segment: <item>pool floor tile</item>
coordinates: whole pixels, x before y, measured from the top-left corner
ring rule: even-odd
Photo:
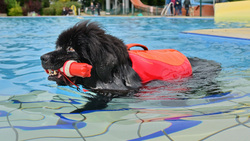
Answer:
[[[250,129],[246,127],[242,126],[236,126],[234,127],[230,127],[227,129],[222,130],[215,133],[207,138],[206,137],[206,141],[224,140],[227,141],[246,141],[250,139]]]

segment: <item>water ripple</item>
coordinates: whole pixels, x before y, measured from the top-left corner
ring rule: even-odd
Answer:
[[[249,82],[250,47],[249,42],[243,41],[235,41],[231,40],[196,37],[189,36],[185,37],[179,32],[190,30],[216,28],[232,28],[247,27],[247,24],[239,23],[215,23],[210,19],[191,19],[147,18],[141,18],[133,17],[123,18],[115,17],[111,18],[99,17],[84,17],[84,19],[99,22],[108,33],[123,39],[125,43],[139,43],[147,45],[151,49],[159,49],[172,48],[180,51],[190,57],[198,57],[206,59],[214,60],[222,64],[223,70],[220,80],[223,81],[231,75],[241,80],[243,77],[245,81]],[[51,51],[55,48],[55,42],[59,34],[64,30],[82,20],[74,17],[41,17],[31,18],[0,18],[0,84],[1,94],[13,95],[18,94],[24,94],[34,90],[56,91],[57,87],[49,87],[56,84],[47,80],[47,75],[43,70],[40,63],[40,56],[45,53]],[[143,95],[143,98],[157,99],[167,95],[166,99],[188,98],[184,90],[193,87],[186,83],[178,84],[180,83],[172,84],[167,83],[164,87],[145,86],[143,90],[137,95]],[[189,98],[198,98],[204,96],[201,89],[196,95],[189,95]],[[221,87],[228,91],[228,83],[224,83]],[[230,87],[241,88],[234,83],[230,83]],[[151,92],[155,94],[153,98]]]

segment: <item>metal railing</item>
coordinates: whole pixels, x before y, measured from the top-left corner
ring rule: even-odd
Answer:
[[[161,13],[161,16],[169,16],[173,15],[171,12],[171,8],[170,10],[171,5],[174,6],[174,4],[175,3],[171,2],[167,5],[165,5],[165,6]],[[168,14],[168,11],[170,11],[170,14]]]

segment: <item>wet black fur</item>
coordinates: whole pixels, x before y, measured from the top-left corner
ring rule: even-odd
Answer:
[[[116,96],[121,95],[126,95],[138,91],[141,86],[141,82],[140,78],[136,72],[132,69],[132,65],[127,50],[127,48],[123,41],[111,35],[105,33],[105,32],[97,23],[86,21],[78,23],[74,26],[62,32],[59,36],[56,43],[56,50],[48,53],[41,56],[42,65],[44,69],[51,69],[56,70],[62,67],[64,63],[68,60],[74,60],[92,65],[91,76],[92,77],[86,78],[75,77],[70,79],[77,84],[81,84],[86,88],[99,93],[99,94]],[[57,82],[58,85],[69,85],[70,83],[62,79],[48,78]],[[75,51],[70,51],[68,47],[72,47]]]

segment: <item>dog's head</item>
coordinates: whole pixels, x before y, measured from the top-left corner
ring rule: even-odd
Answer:
[[[49,75],[48,80],[56,81],[58,85],[71,85],[62,75],[58,70],[63,67],[64,63],[69,60],[73,60],[77,62],[83,63],[87,63],[93,67],[91,71],[91,77],[89,78],[71,77],[70,80],[77,84],[82,84],[84,83],[86,87],[95,87],[98,80],[107,83],[113,81],[114,73],[118,70],[115,68],[119,65],[128,64],[129,58],[127,50],[125,44],[119,39],[113,36],[106,34],[104,30],[103,31],[97,23],[86,21],[78,23],[74,26],[62,32],[59,36],[56,42],[56,47],[55,51],[50,52],[43,55],[41,57],[42,66],[46,71]]]

